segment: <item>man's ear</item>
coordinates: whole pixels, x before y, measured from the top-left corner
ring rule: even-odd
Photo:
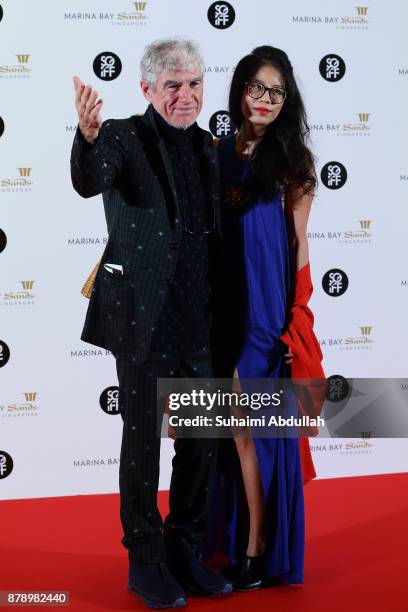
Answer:
[[[151,102],[152,96],[152,89],[150,85],[147,81],[143,80],[140,81],[140,86],[143,94],[146,99],[150,102]]]

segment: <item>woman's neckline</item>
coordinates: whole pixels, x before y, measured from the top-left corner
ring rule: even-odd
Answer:
[[[233,142],[234,152],[237,159],[244,162],[249,162],[253,160],[253,156],[242,154],[238,152],[236,147],[238,132],[234,134],[233,135]]]

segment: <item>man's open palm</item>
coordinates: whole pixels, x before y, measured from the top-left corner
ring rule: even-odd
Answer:
[[[102,124],[101,110],[103,103],[102,99],[98,99],[98,92],[93,89],[91,85],[85,85],[78,76],[74,76],[73,79],[75,91],[75,105],[78,113],[79,121],[79,128],[85,139],[89,142],[93,144],[97,138]]]

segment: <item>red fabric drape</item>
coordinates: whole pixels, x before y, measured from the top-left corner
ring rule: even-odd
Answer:
[[[313,288],[310,271],[310,264],[308,263],[298,271],[295,277],[293,291],[293,303],[287,328],[281,338],[291,349],[294,355],[292,363],[292,379],[313,379],[313,381],[305,382],[305,394],[299,402],[300,413],[315,417],[320,414],[326,391],[325,375],[321,364],[323,356],[317,339],[313,330],[314,316],[307,304],[313,292]],[[309,439],[305,437],[299,437],[303,480],[304,484],[316,477],[316,473],[310,449]],[[316,434],[317,430],[309,432]],[[320,385],[317,379],[322,380]]]

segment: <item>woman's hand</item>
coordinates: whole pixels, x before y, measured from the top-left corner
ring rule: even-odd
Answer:
[[[293,361],[294,354],[292,352],[290,347],[288,345],[288,352],[284,354],[285,359],[285,363],[287,364],[291,364]]]

